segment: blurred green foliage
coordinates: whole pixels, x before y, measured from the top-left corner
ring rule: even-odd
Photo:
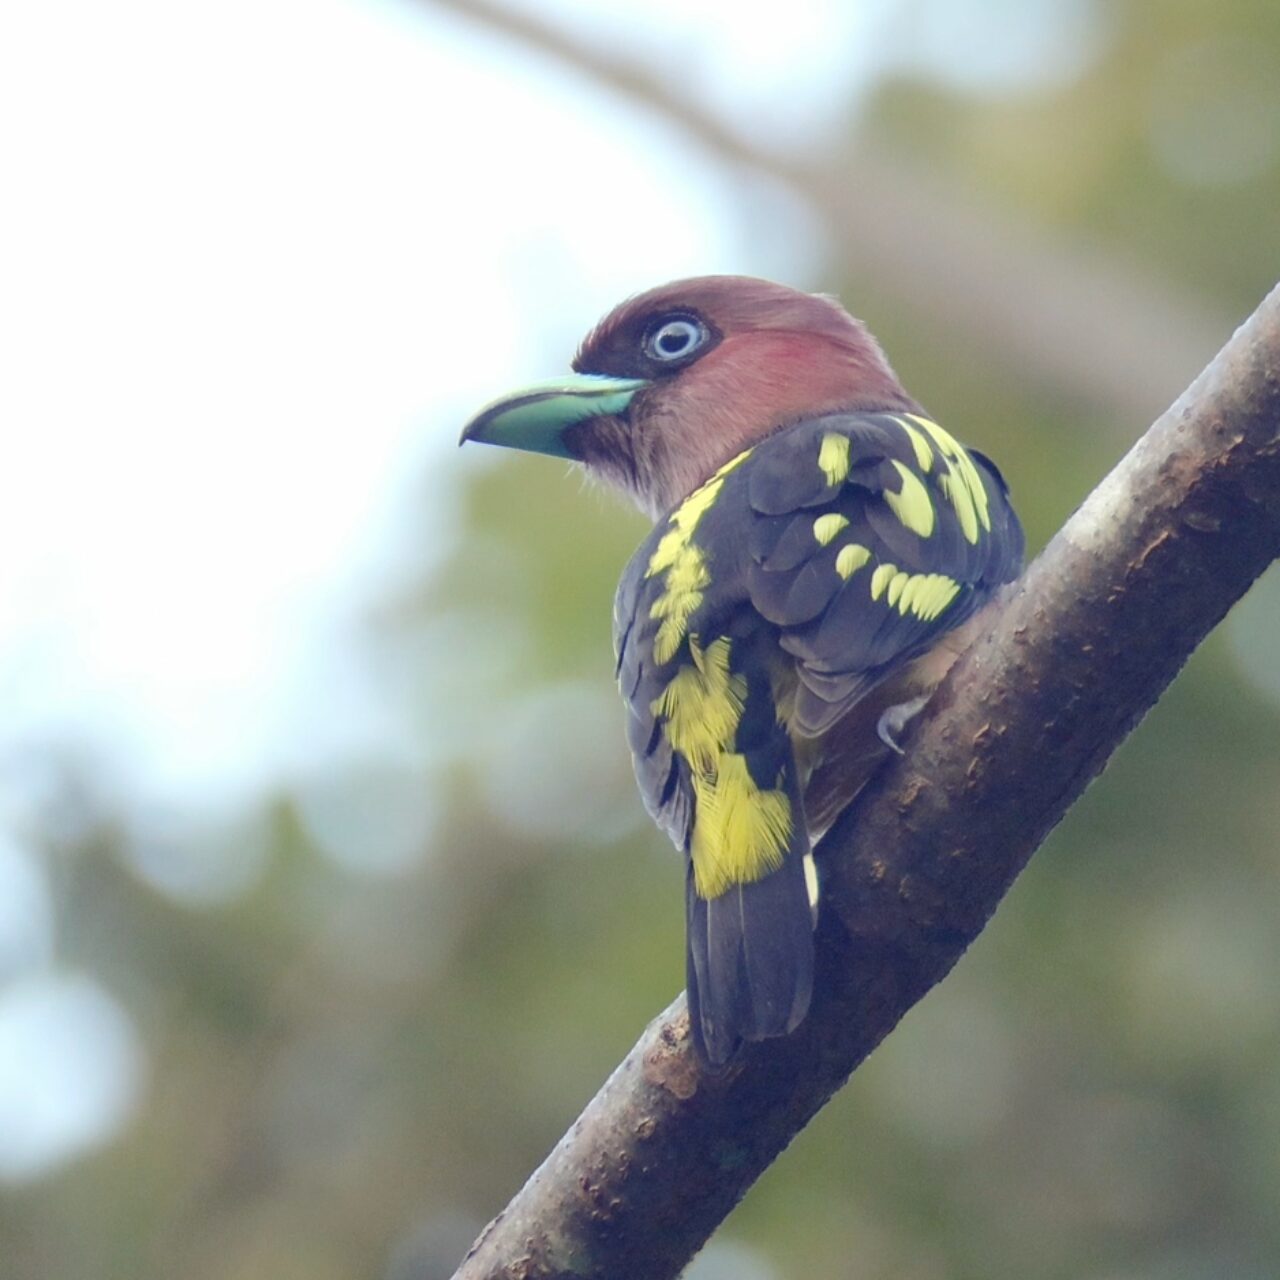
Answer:
[[[681,867],[635,797],[613,695],[609,627],[613,583],[644,525],[545,460],[505,456],[467,474],[452,553],[369,623],[387,697],[407,702],[446,746],[430,784],[442,808],[428,859],[381,879],[338,870],[317,851],[289,795],[272,803],[268,871],[245,895],[213,908],[180,907],[138,881],[117,855],[128,835],[108,830],[51,846],[70,957],[109,976],[140,1023],[152,1060],[146,1106],[118,1142],[52,1178],[7,1190],[0,1204],[4,1276],[234,1279],[444,1276],[481,1224],[504,1204],[682,980]],[[1035,859],[959,970],[924,1001],[767,1175],[724,1229],[767,1275],[909,1280],[1215,1280],[1280,1274],[1280,772],[1280,717],[1217,634]],[[1260,0],[1110,5],[1104,54],[1074,83],[990,99],[907,76],[886,81],[846,137],[827,140],[834,161],[868,135],[1067,242],[1106,247],[1242,318],[1273,281],[1280,254],[1280,8]],[[850,263],[837,260],[804,284],[838,293],[877,330],[905,381],[952,429],[1000,461],[1037,548],[1146,424],[1109,421],[1090,399],[1048,392],[1036,373],[993,381],[980,332],[941,341],[885,290],[870,294]],[[1254,630],[1280,635],[1280,591],[1255,607]]]

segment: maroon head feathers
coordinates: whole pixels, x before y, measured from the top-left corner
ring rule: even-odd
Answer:
[[[841,411],[917,411],[919,407],[903,390],[873,336],[835,301],[750,277],[710,276],[673,282],[634,297],[615,309],[586,337],[573,364],[577,372],[649,379],[650,385],[635,395],[625,417],[594,418],[571,428],[573,453],[605,480],[626,489],[654,517],[673,506],[743,448],[796,421]]]

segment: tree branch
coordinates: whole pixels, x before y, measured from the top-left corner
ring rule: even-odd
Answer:
[[[691,1049],[683,996],[657,1018],[539,1170],[475,1244],[455,1279],[573,1277],[656,1280],[677,1274],[760,1174],[915,1002],[946,974],[983,926],[1030,855],[1157,698],[1204,636],[1280,551],[1280,292],[1277,287],[1210,365],[1091,495],[1012,590],[991,632],[959,659],[902,757],[877,776],[819,847],[824,889],[813,1009],[795,1035],[759,1045],[720,1078],[701,1072]]]
[[[724,163],[782,184],[797,193],[824,220],[842,270],[910,308],[932,332],[981,336],[989,360],[1025,377],[1029,372],[1051,389],[1101,405],[1120,419],[1145,419],[1162,405],[1168,389],[1189,379],[1218,344],[1224,321],[1195,299],[1144,273],[1116,254],[1053,242],[1027,222],[973,196],[864,139],[852,156],[842,147],[806,155],[769,146],[708,110],[671,79],[626,55],[619,56],[533,13],[489,0],[425,0],[435,10],[454,13],[568,66],[615,95],[666,121]]]

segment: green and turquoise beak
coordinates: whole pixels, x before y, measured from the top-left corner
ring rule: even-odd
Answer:
[[[563,439],[566,428],[588,419],[621,414],[627,409],[633,396],[648,384],[647,380],[619,378],[587,374],[571,374],[564,377],[535,385],[500,399],[487,406],[464,427],[459,443],[475,441],[567,458],[574,458]]]

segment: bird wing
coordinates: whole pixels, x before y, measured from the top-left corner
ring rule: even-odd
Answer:
[[[821,736],[877,684],[965,620],[1020,571],[1025,540],[1000,473],[984,455],[963,448],[937,424],[913,414],[838,415],[803,423],[772,437],[759,448],[745,485],[750,529],[745,586],[754,609],[779,630],[781,648],[794,657],[800,683],[790,721],[793,734],[810,738]]]
[[[619,684],[628,708],[628,734],[642,796],[651,815],[688,856],[689,996],[695,1038],[711,1063],[727,1061],[740,1041],[788,1032],[804,1016],[812,979],[812,937],[803,857],[809,850],[795,740],[823,733],[888,674],[972,613],[1020,564],[1023,540],[997,471],[926,419],[900,415],[837,415],[790,426],[731,460],[655,527],[624,572],[614,609]]]

